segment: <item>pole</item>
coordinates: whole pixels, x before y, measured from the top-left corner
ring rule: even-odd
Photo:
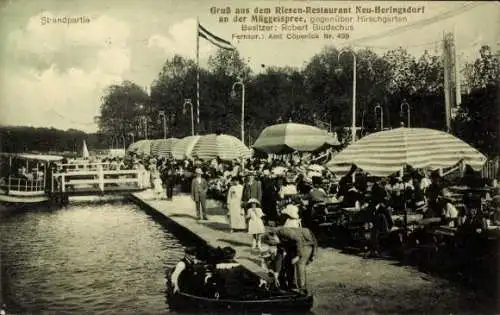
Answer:
[[[375,108],[375,113],[376,121],[378,117],[377,116],[377,110],[380,109],[380,114],[381,124],[381,128],[382,132],[384,130],[383,125],[383,109],[379,103]]]
[[[195,134],[194,127],[194,122],[193,109],[193,105],[190,101],[189,103],[190,104],[191,118],[191,126],[192,136],[196,135]]]
[[[166,139],[166,116],[164,111],[160,111],[159,114],[162,119],[163,125],[163,131],[164,139]]]
[[[408,110],[407,114],[407,118],[408,122],[407,123],[409,129],[410,127],[410,122],[411,122],[410,118],[410,114],[411,108],[410,110],[410,106],[408,103],[408,107],[407,110]]]
[[[444,78],[444,87],[445,107],[446,127],[446,131],[449,132],[451,128],[450,113],[451,115],[450,79],[450,73],[449,69],[450,63],[449,56],[449,44],[446,32],[443,35],[443,56]]]
[[[200,84],[199,79],[200,81],[199,74],[199,17],[197,17],[196,34],[196,62],[197,66],[196,79],[196,83],[197,103],[197,126],[199,130],[199,124],[200,124],[199,120],[200,112]],[[193,136],[194,134],[194,127],[193,129]]]
[[[245,144],[245,140],[244,136],[245,134],[244,129],[244,125],[245,119],[244,121],[245,105],[245,86],[243,82],[241,80],[242,92],[242,101],[241,99],[242,104],[241,123],[241,140],[243,144]]]
[[[356,68],[357,64],[356,60],[356,56],[354,52],[352,52],[353,58],[353,85],[352,114],[352,143],[355,143],[356,139],[356,72],[357,74]]]
[[[457,52],[458,42],[457,44],[456,29],[456,25],[454,25],[453,35],[454,39],[454,62],[454,67],[455,87],[455,94],[456,92],[455,101],[455,106],[460,106],[461,104],[461,82],[459,72],[460,67],[458,54]]]
[[[166,118],[164,114],[163,117],[163,125],[164,135],[164,139],[166,139]]]

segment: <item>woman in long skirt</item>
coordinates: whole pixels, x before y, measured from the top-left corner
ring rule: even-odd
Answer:
[[[229,220],[231,231],[238,230],[245,230],[246,228],[245,210],[241,206],[243,191],[243,186],[239,178],[233,178],[231,181],[231,185],[228,192],[227,201],[227,206],[228,210]]]
[[[162,180],[161,179],[160,174],[158,170],[154,170],[152,173],[153,181],[153,188],[154,190],[155,200],[159,200],[162,199],[161,196],[163,192]]]

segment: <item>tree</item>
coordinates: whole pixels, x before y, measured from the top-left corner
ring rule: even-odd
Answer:
[[[111,85],[107,90],[106,94],[102,99],[102,103],[100,109],[100,114],[97,118],[100,133],[109,134],[118,137],[126,137],[131,133],[135,134],[137,139],[138,133],[139,117],[143,116],[147,116],[149,112],[148,108],[149,98],[147,94],[141,87],[134,83],[129,81],[125,81],[120,85]]]
[[[500,109],[498,104],[500,75],[498,56],[493,55],[487,45],[480,48],[480,57],[472,63],[467,63],[464,70],[466,79],[465,85],[468,87],[469,93],[463,96],[457,115],[454,121],[454,131],[458,136],[484,153],[490,155],[496,155],[500,154],[499,134],[500,122]]]

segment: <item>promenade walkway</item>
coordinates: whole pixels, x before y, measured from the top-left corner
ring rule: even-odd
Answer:
[[[308,268],[308,287],[315,297],[315,304],[312,311],[316,314],[458,314],[486,314],[475,293],[462,289],[447,281],[419,272],[414,267],[402,266],[393,261],[368,259],[343,253],[336,249],[327,247],[319,249],[317,257]],[[232,246],[237,252],[236,259],[251,271],[263,275],[258,254],[251,251],[251,237],[244,232],[230,233],[224,211],[215,201],[209,201],[208,221],[198,223],[195,219],[194,203],[188,195],[175,195],[173,201],[154,200],[151,190],[132,194],[140,201],[148,205],[198,236],[212,246]]]

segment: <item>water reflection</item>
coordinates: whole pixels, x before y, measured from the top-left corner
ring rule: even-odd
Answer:
[[[167,312],[164,294],[164,281],[163,277],[165,268],[173,266],[183,255],[183,247],[180,242],[136,206],[122,201],[109,202],[73,203],[67,208],[52,211],[37,209],[3,216],[0,225],[2,236],[0,243],[2,263],[2,278],[5,298],[11,311],[83,314],[158,314]]]

